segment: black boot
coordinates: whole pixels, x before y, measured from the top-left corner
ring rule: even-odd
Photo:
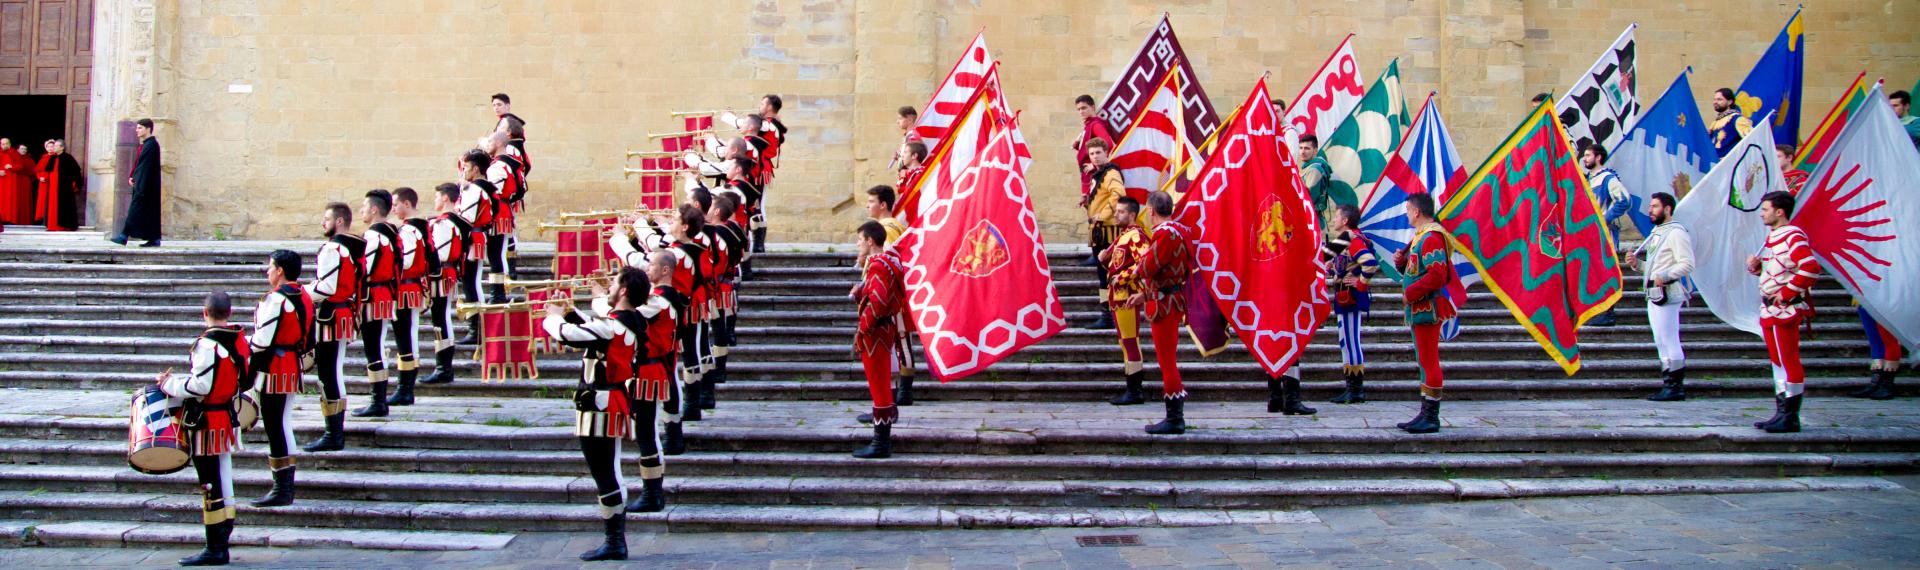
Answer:
[[[663,455],[677,456],[685,453],[686,449],[683,433],[683,424],[679,422],[667,422],[664,436],[662,442],[662,451]]]
[[[681,421],[686,422],[703,421],[702,392],[703,381],[697,381],[690,384],[684,385],[682,390],[683,396]]]
[[[1340,404],[1357,404],[1365,402],[1364,389],[1364,372],[1352,372],[1345,375],[1345,390],[1339,395],[1330,400],[1331,403]]]
[[[1784,398],[1784,410],[1781,418],[1760,428],[1769,433],[1793,433],[1801,431],[1799,416],[1803,395],[1795,395]]]
[[[870,425],[874,422],[874,416],[869,412],[862,413],[856,416],[856,421],[861,424]]]
[[[470,345],[479,343],[479,336],[482,330],[481,317],[477,316],[468,318],[468,326],[467,333],[454,342],[459,345]]]
[[[700,407],[704,410],[712,410],[716,408],[717,402],[715,384],[715,380],[710,377],[703,380],[700,384],[699,392],[700,396]]]
[[[1099,315],[1094,322],[1088,324],[1087,328],[1093,330],[1109,330],[1115,328],[1115,324],[1110,308],[1102,307]]]
[[[1166,418],[1162,421],[1145,427],[1145,433],[1156,435],[1176,435],[1183,434],[1186,428],[1184,420],[1184,397],[1180,398],[1169,398],[1165,400]]]
[[[708,372],[706,376],[715,385],[725,384],[727,380],[728,355],[719,355],[715,357],[715,365],[714,370]]]
[[[1872,390],[1866,397],[1873,400],[1889,400],[1895,397],[1893,388],[1896,370],[1882,370],[1877,373],[1871,386]]]
[[[1274,379],[1269,379],[1267,382],[1268,393],[1267,406],[1267,413],[1281,413],[1286,407],[1286,403],[1284,387],[1281,381]]]
[[[912,390],[914,381],[914,377],[911,373],[900,377],[894,395],[895,405],[900,406],[910,406],[914,403]]]
[[[385,380],[371,383],[372,389],[370,400],[368,405],[353,412],[354,417],[385,417],[389,415],[389,411],[387,402],[389,383]]]
[[[283,469],[271,470],[271,474],[273,482],[272,486],[267,494],[251,502],[250,506],[259,508],[285,506],[293,503],[295,496],[295,467],[290,466]]]
[[[1775,398],[1776,410],[1774,415],[1768,419],[1753,423],[1753,427],[1758,428],[1764,428],[1764,426],[1778,422],[1785,414],[1785,400],[1783,395],[1776,393]]]
[[[1137,371],[1125,376],[1126,386],[1122,394],[1110,400],[1110,404],[1118,406],[1135,405],[1144,403],[1143,387],[1144,383],[1144,371]]]
[[[664,478],[656,478],[654,479],[643,479],[643,489],[640,495],[624,507],[626,513],[646,513],[663,511],[666,503],[663,485]]]
[[[487,302],[490,304],[502,304],[508,302],[508,299],[504,283],[495,282],[487,284]]]
[[[1412,420],[1397,425],[1408,433],[1419,434],[1436,433],[1441,427],[1438,415],[1440,402],[1438,400],[1423,398],[1421,408],[1417,415]]]
[[[206,548],[198,554],[179,560],[179,566],[220,566],[229,564],[229,542],[234,522],[230,519],[216,524],[205,525]]]
[[[454,381],[454,348],[450,347],[443,350],[435,351],[435,371],[426,378],[418,382],[422,384],[446,384]]]
[[[400,371],[398,387],[391,396],[384,401],[390,406],[405,406],[414,404],[414,390],[417,380],[418,373],[417,369]]]
[[[1290,376],[1282,377],[1283,395],[1284,399],[1282,413],[1286,415],[1312,415],[1317,413],[1317,409],[1305,406],[1300,395],[1300,383],[1298,378]]]
[[[336,451],[344,449],[344,427],[345,413],[336,413],[324,417],[326,428],[321,437],[303,446],[302,449],[307,452],[313,452]]]
[[[1649,401],[1662,402],[1683,401],[1687,398],[1684,389],[1684,369],[1678,370],[1667,370],[1663,372],[1663,387],[1659,392],[1648,398]]]
[[[1870,368],[1868,379],[1868,383],[1860,388],[1846,394],[1847,397],[1858,398],[1866,398],[1873,393],[1879,382],[1880,372],[1879,368]]]
[[[873,437],[869,444],[854,451],[853,457],[863,459],[870,459],[887,458],[891,456],[891,442],[890,438],[891,424],[875,424],[873,428]]]
[[[628,556],[628,551],[625,536],[626,516],[622,513],[604,519],[605,531],[605,542],[598,548],[579,555],[581,561],[626,560]]]

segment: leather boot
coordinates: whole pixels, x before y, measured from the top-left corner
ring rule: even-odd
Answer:
[[[1662,402],[1683,401],[1687,398],[1684,389],[1684,369],[1678,370],[1667,370],[1663,372],[1663,387],[1659,392],[1648,398],[1649,401]]]
[[[229,520],[205,526],[206,546],[203,551],[193,556],[181,559],[178,565],[185,566],[216,566],[227,565],[229,561],[230,538],[233,526],[233,520]]]
[[[578,556],[581,561],[626,560],[628,556],[628,551],[625,536],[626,516],[622,513],[604,519],[604,528],[605,542],[599,547]]]
[[[911,373],[898,378],[898,384],[894,394],[894,398],[896,406],[909,406],[913,405],[913,394],[912,390],[914,381],[914,377]]]
[[[1184,420],[1184,407],[1185,397],[1180,398],[1169,398],[1164,401],[1165,405],[1166,417],[1163,421],[1145,427],[1145,433],[1156,435],[1178,435],[1184,433],[1186,426]]]
[[[502,304],[508,302],[508,299],[504,283],[495,282],[486,284],[487,296],[487,302],[490,304]]]
[[[1774,398],[1776,406],[1776,412],[1771,418],[1753,423],[1753,427],[1758,428],[1764,428],[1764,426],[1777,422],[1785,415],[1785,400],[1783,395],[1776,393]]]
[[[1110,404],[1118,406],[1135,405],[1144,403],[1143,387],[1144,383],[1144,370],[1125,375],[1126,386],[1122,394],[1110,400]]]
[[[725,384],[727,380],[727,370],[729,359],[729,355],[717,355],[715,358],[715,365],[714,370],[710,371],[706,376],[716,385]]]
[[[1086,327],[1092,330],[1110,330],[1115,328],[1115,324],[1112,313],[1110,308],[1102,306],[1099,315],[1096,319]]]
[[[1858,398],[1868,398],[1876,389],[1880,381],[1881,371],[1877,367],[1877,362],[1875,367],[1870,369],[1868,378],[1869,382],[1861,388],[1847,393],[1847,397]]]
[[[664,478],[656,478],[652,479],[643,479],[643,489],[640,495],[626,506],[625,512],[632,513],[646,513],[663,511],[666,504],[663,485]]]
[[[853,457],[863,459],[889,458],[891,454],[890,424],[873,425],[873,437],[868,445],[853,451]]]
[[[1784,398],[1784,408],[1782,416],[1778,419],[1760,428],[1769,433],[1793,433],[1801,431],[1799,416],[1803,395],[1795,395]]]
[[[865,412],[856,416],[856,421],[861,424],[870,425],[874,422],[874,418],[871,412]]]
[[[1356,404],[1365,402],[1364,389],[1364,372],[1352,372],[1345,375],[1345,389],[1342,393],[1331,399],[1329,403],[1342,404]]]
[[[273,483],[268,493],[260,498],[250,502],[250,506],[259,508],[285,506],[293,503],[295,496],[295,467],[290,466],[285,468],[271,471]]]
[[[398,372],[399,378],[397,389],[385,401],[388,406],[405,406],[414,404],[414,389],[417,382],[418,370],[406,370]]]
[[[1300,382],[1298,378],[1290,376],[1282,377],[1283,398],[1284,398],[1282,413],[1286,415],[1312,415],[1317,413],[1317,409],[1305,406],[1300,393]]]
[[[450,347],[443,350],[436,350],[434,370],[428,377],[418,382],[422,384],[446,384],[454,381],[454,348]]]
[[[704,380],[682,386],[683,398],[681,420],[685,422],[703,421],[702,395]]]
[[[684,454],[686,449],[683,432],[683,424],[679,422],[667,422],[661,448],[664,455],[675,456]]]
[[[480,336],[482,330],[481,317],[477,316],[468,318],[468,326],[467,333],[455,341],[457,345],[466,345],[479,344]]]
[[[324,416],[326,427],[321,437],[303,446],[302,450],[308,452],[338,451],[344,449],[344,428],[345,412]]]
[[[1269,379],[1267,382],[1268,393],[1267,406],[1267,413],[1281,413],[1286,407],[1286,402],[1283,382],[1276,379]]]
[[[368,405],[353,412],[354,417],[385,417],[389,415],[389,411],[387,402],[388,398],[389,381],[379,381],[371,383],[372,391]]]
[[[715,383],[715,379],[709,377],[702,380],[699,387],[700,407],[704,410],[712,410],[716,408],[717,403]]]
[[[1435,433],[1440,430],[1439,411],[1440,400],[1423,398],[1420,411],[1413,420],[1398,425],[1401,429],[1413,434],[1420,434]]]
[[[1879,371],[1872,385],[1873,389],[1866,397],[1872,400],[1889,400],[1895,398],[1894,381],[1897,371],[1889,369]]]

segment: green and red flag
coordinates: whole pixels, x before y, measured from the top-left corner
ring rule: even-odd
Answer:
[[[1622,295],[1621,271],[1615,256],[1615,239],[1604,220],[1550,104],[1541,104],[1520,124],[1461,187],[1450,194],[1437,216],[1454,241],[1457,249],[1475,266],[1484,283],[1565,372],[1570,376],[1580,368],[1578,329],[1590,319],[1613,306]]]
[[[1868,89],[1873,85],[1865,83],[1866,74],[1863,70],[1843,93],[1834,106],[1807,140],[1802,144],[1793,160],[1794,168],[1808,172],[1816,171],[1829,149],[1850,117],[1868,97]]]

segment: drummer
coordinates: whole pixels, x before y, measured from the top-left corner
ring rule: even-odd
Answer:
[[[205,526],[206,548],[201,553],[181,560],[183,566],[224,565],[229,562],[229,542],[235,518],[231,454],[240,444],[236,405],[241,394],[253,384],[247,374],[249,354],[241,327],[228,324],[232,303],[226,292],[213,292],[205,298],[203,316],[208,328],[192,345],[187,374],[162,373],[157,379],[158,388],[170,398],[183,404],[181,420],[185,441],[203,496],[203,522]]]

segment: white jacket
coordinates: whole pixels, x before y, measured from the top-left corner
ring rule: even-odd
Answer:
[[[1670,299],[1684,302],[1692,294],[1685,281],[1695,267],[1690,233],[1677,222],[1669,221],[1654,228],[1651,233],[1632,254],[1643,260],[1643,284],[1650,287],[1655,279],[1667,282],[1666,293]]]

